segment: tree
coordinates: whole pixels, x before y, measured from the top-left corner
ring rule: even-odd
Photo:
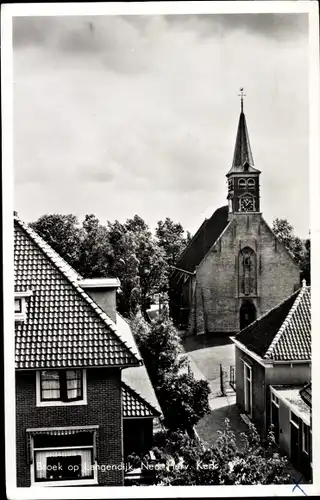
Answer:
[[[189,231],[186,238],[184,235],[184,229],[180,223],[174,223],[171,219],[167,217],[164,221],[158,221],[156,229],[156,235],[158,242],[159,246],[164,250],[166,257],[167,262],[169,266],[174,265],[185,248],[190,237]]]
[[[140,294],[139,261],[136,254],[136,242],[133,233],[127,230],[125,226],[118,221],[112,223],[108,222],[108,238],[111,249],[109,257],[109,271],[111,275],[119,278],[121,284],[121,288],[118,295],[117,306],[120,313],[127,317],[137,312],[140,305]]]
[[[192,434],[193,427],[204,415],[210,411],[208,400],[210,391],[207,381],[197,381],[191,372],[187,358],[182,355],[182,348],[180,338],[169,317],[166,304],[164,304],[162,311],[158,318],[152,321],[150,325],[139,314],[131,323],[132,329],[151,381],[154,387],[164,415],[163,424],[171,430],[182,430]]]
[[[109,241],[107,228],[101,225],[98,219],[92,214],[87,214],[82,225],[82,239],[79,254],[79,263],[78,268],[80,273],[86,278],[97,278],[109,276],[110,271],[110,256],[112,252],[112,249]]]
[[[301,265],[302,274],[301,272],[301,278],[306,280],[306,282],[309,286],[311,278],[311,274],[310,257],[311,259],[310,252],[311,248],[310,239],[306,239],[305,244],[305,253]]]
[[[296,262],[300,266],[304,258],[305,247],[303,241],[299,237],[295,236],[293,228],[286,219],[278,219],[278,218],[273,221],[273,231],[277,237],[279,241],[283,243],[285,247]]]
[[[274,445],[274,437],[272,431],[269,432],[266,442],[262,442],[253,424],[250,425],[247,433],[242,433],[238,442],[227,418],[213,446],[207,448],[200,442],[181,432],[164,431],[156,434],[153,451],[156,459],[152,465],[156,472],[153,484],[166,485],[227,485],[282,484],[290,482],[290,476],[287,472],[288,462],[286,458],[279,455]],[[150,463],[150,458],[148,455],[139,459],[147,468]],[[129,463],[133,458],[137,467],[137,456],[129,458]]]
[[[59,214],[48,214],[41,217],[30,225],[37,233],[73,267],[78,271],[80,249],[82,242],[82,234],[77,217],[71,214]]]

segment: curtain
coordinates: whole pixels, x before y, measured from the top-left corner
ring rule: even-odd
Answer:
[[[82,387],[82,372],[79,370],[69,370],[67,371],[66,372],[66,381],[67,395],[67,399],[72,399],[79,398],[81,397]]]
[[[42,371],[40,375],[41,379],[41,400],[60,400],[60,379],[58,371]]]
[[[70,478],[76,474],[79,477],[85,478],[93,475],[92,460],[92,449],[76,449],[72,450],[61,450],[35,451],[35,461],[34,465],[35,469],[35,476],[36,480],[43,480],[47,479],[50,480],[50,475],[57,479],[63,480],[64,479]],[[81,465],[80,463],[81,473],[78,467],[78,460],[68,461],[70,464],[70,468],[64,467],[63,471],[59,471],[56,473],[48,470],[51,463],[46,459],[57,458],[61,458],[61,464],[63,464],[65,457],[78,457],[81,456]],[[58,460],[54,463],[58,464]]]

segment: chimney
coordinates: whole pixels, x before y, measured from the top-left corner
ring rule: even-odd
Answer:
[[[110,318],[110,319],[116,323],[116,294],[117,290],[120,286],[120,281],[116,278],[94,278],[92,279],[84,279],[78,282],[81,287],[100,307]]]

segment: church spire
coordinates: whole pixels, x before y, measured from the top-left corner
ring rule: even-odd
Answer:
[[[237,134],[235,147],[233,161],[231,170],[241,170],[244,164],[247,163],[251,166],[255,165],[254,164],[253,158],[250,145],[248,130],[247,128],[245,115],[243,111],[243,98],[245,95],[243,92],[243,88],[240,88],[241,108]]]
[[[241,99],[241,108],[235,147],[232,165],[229,171],[226,175],[228,179],[228,193],[227,197],[229,206],[229,217],[233,214],[242,214],[248,212],[260,212],[260,194],[259,179],[260,171],[254,167],[254,163],[250,145],[249,136],[243,107],[243,99],[245,95],[241,87],[239,95]]]

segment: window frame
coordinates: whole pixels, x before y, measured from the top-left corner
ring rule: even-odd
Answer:
[[[301,446],[302,452],[306,454],[308,456],[310,456],[310,442],[311,436],[310,427],[302,420],[301,432],[302,434]],[[307,441],[306,439],[305,432],[303,431],[307,431]],[[306,445],[307,443],[307,447]]]
[[[255,188],[256,184],[255,179],[251,177],[252,178],[248,178],[247,183],[247,188],[250,189]]]
[[[20,297],[15,297],[14,300],[14,311],[15,315],[18,314],[22,314],[22,308],[23,310],[22,303],[23,299]],[[16,308],[16,303],[20,304],[19,305],[19,309],[17,311]]]
[[[30,291],[19,292],[15,292],[14,295],[14,318],[15,322],[22,322],[26,320],[27,314],[27,298],[31,297],[33,293],[33,292],[29,290]],[[15,301],[19,301],[20,302],[20,306],[19,311],[15,311]]]
[[[252,366],[242,359],[243,366],[243,370],[244,390],[244,404],[245,410],[250,418],[252,418],[253,403],[253,399],[252,388],[253,387],[252,380]],[[247,412],[246,408],[247,406],[247,396],[248,398],[246,387],[246,383],[249,382],[250,386],[250,412]],[[246,370],[249,374],[249,377],[247,376],[246,375]]]
[[[67,446],[47,447],[49,446],[41,447],[34,447],[34,436],[31,437],[32,442],[31,446],[32,448],[32,459],[30,464],[31,486],[41,487],[44,486],[77,486],[98,484],[98,472],[97,459],[95,449],[95,436],[96,430],[92,435],[92,445]],[[37,453],[50,451],[54,452],[65,451],[75,451],[91,450],[91,459],[92,473],[88,478],[82,477],[78,478],[56,479],[36,479],[36,473],[37,461],[36,459]],[[57,457],[51,457],[54,458],[59,458],[59,454]]]
[[[293,411],[290,411],[290,424],[293,424],[298,430],[300,427],[300,417],[296,415]],[[294,415],[294,419],[293,417]]]
[[[51,370],[54,371],[59,371],[57,372],[64,371],[81,370],[82,378],[82,395],[81,399],[72,399],[68,400],[56,399],[42,399],[41,373],[41,372],[47,370],[37,370],[36,375],[36,407],[51,406],[66,406],[87,405],[87,373],[86,369],[78,369],[70,368],[63,370]]]

